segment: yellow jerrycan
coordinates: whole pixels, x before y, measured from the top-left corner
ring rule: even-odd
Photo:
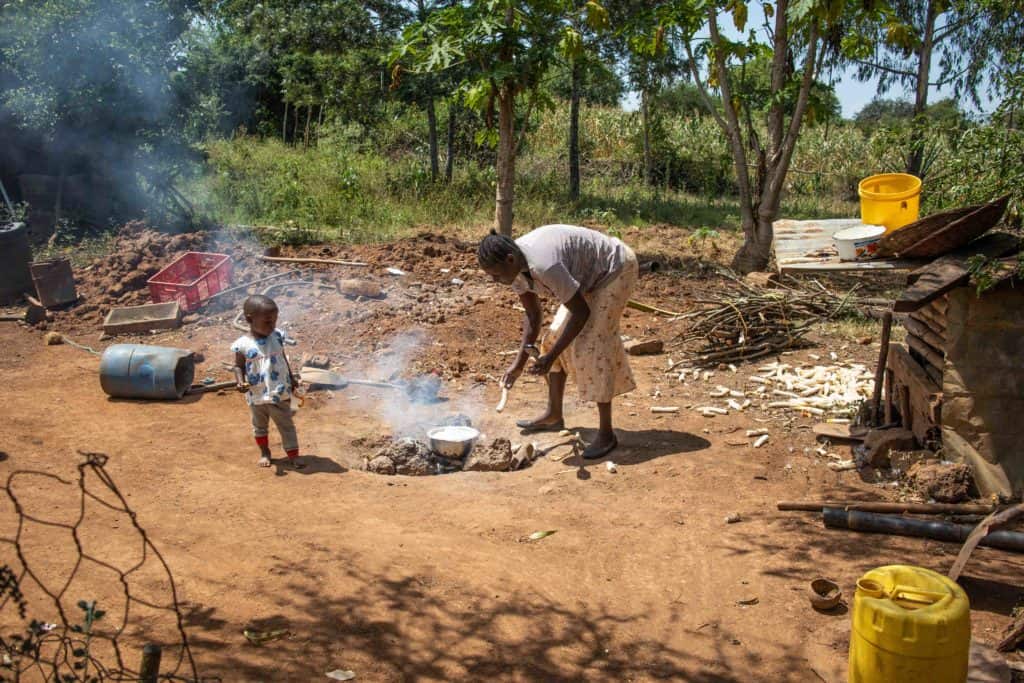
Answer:
[[[903,565],[888,565],[867,572],[857,583],[853,604],[848,682],[853,683],[963,683],[967,677],[971,629],[969,600],[962,588],[946,577],[928,569]]]

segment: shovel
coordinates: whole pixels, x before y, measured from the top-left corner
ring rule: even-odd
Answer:
[[[412,399],[428,402],[436,400],[441,381],[428,375],[415,378],[409,382],[400,384],[359,379],[347,378],[337,373],[327,370],[309,367],[303,367],[300,372],[301,380],[312,387],[324,387],[340,389],[353,385],[402,390]]]

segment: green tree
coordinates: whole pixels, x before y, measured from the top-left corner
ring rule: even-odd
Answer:
[[[285,141],[309,143],[311,132],[321,120],[333,118],[370,125],[378,121],[387,98],[385,83],[386,71],[380,57],[390,48],[410,13],[398,3],[345,0],[206,0],[206,15],[217,28],[217,39],[225,43],[220,52],[247,57],[245,81],[260,91],[265,114],[272,112]]]
[[[864,7],[862,3],[842,0],[785,0],[762,4],[766,18],[764,32],[747,31],[747,3],[737,0],[716,1],[688,0],[662,4],[654,10],[662,25],[676,33],[686,53],[691,76],[699,88],[707,109],[729,141],[736,175],[744,243],[733,259],[733,267],[742,272],[766,268],[769,260],[772,237],[772,224],[778,215],[783,187],[797,140],[811,102],[811,94],[821,68],[835,55],[835,43],[829,40],[843,17]],[[769,64],[767,92],[749,93],[736,72],[759,58]],[[728,15],[744,40],[731,40],[722,33],[720,22]],[[762,125],[755,125],[754,117],[765,102]]]
[[[460,84],[467,105],[485,113],[488,124],[492,126],[497,112],[497,175],[495,225],[503,234],[511,234],[513,222],[515,165],[517,142],[515,135],[516,105],[522,96],[537,97],[542,78],[559,54],[570,54],[578,35],[565,21],[570,8],[564,0],[489,0],[485,2],[459,2],[431,14],[426,20],[406,27],[401,43],[391,56],[394,80],[400,80],[404,71],[419,73],[441,72],[465,63],[473,67]],[[588,23],[599,26],[604,10],[595,2],[588,2],[583,11]]]
[[[123,200],[123,212],[137,211],[137,173],[145,173],[151,182],[184,153],[180,122],[181,114],[170,82],[181,61],[179,39],[190,23],[195,7],[189,0],[159,0],[125,3],[114,0],[37,0],[33,2],[0,2],[0,104],[25,128],[42,133],[60,166],[55,216],[60,221],[63,182],[70,164],[96,171],[110,180],[108,192]]]
[[[652,131],[656,126],[656,118],[659,111],[655,98],[662,89],[674,83],[680,70],[687,68],[679,55],[680,48],[667,29],[671,22],[651,3],[644,0],[624,0],[609,5],[610,21],[616,29],[612,47],[623,65],[630,85],[640,96],[641,138],[643,161],[643,178],[648,185],[654,185],[654,161],[652,147]]]
[[[926,130],[931,123],[926,115],[930,88],[952,87],[955,100],[968,99],[979,105],[981,93],[986,87],[991,95],[997,96],[1015,68],[1019,70],[1020,41],[1024,36],[1023,24],[1024,3],[1014,0],[1007,2],[963,0],[890,0],[873,4],[872,11],[862,13],[845,29],[844,50],[858,66],[857,77],[863,80],[878,78],[878,94],[883,95],[898,85],[914,93],[913,111],[914,123],[910,138],[906,167],[907,173],[922,175],[925,152]],[[933,65],[938,65],[938,80],[932,80]]]

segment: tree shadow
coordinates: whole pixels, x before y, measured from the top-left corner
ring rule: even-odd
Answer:
[[[769,643],[769,654],[751,651],[727,627],[717,622],[686,627],[679,624],[685,617],[683,604],[668,606],[672,626],[686,634],[686,649],[667,644],[667,638],[636,636],[651,614],[644,605],[617,612],[598,602],[571,600],[559,602],[538,591],[490,589],[482,592],[466,585],[443,586],[441,577],[417,575],[398,568],[381,575],[352,566],[350,557],[337,557],[324,548],[324,555],[305,562],[280,560],[271,572],[282,577],[280,589],[264,597],[263,616],[245,625],[260,631],[288,630],[289,637],[259,646],[244,644],[238,648],[213,648],[202,658],[205,673],[230,673],[236,680],[264,680],[272,669],[274,680],[315,680],[332,668],[357,669],[360,680],[523,680],[559,683],[584,680],[681,680],[696,683],[737,683],[750,680],[753,672],[773,671],[776,681],[806,681],[811,673],[802,643]],[[193,635],[201,651],[210,641],[241,639],[237,629],[212,616],[216,609],[196,606],[204,618]],[[323,562],[335,567],[344,566],[343,576],[324,576]],[[345,585],[344,592],[331,592],[330,586]]]

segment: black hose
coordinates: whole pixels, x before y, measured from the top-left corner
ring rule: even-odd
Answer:
[[[866,532],[919,537],[954,543],[963,543],[974,529],[972,525],[962,525],[944,521],[924,520],[896,515],[890,515],[830,507],[825,507],[823,511],[824,525],[829,528],[840,528]],[[991,531],[981,539],[980,545],[1016,552],[1024,552],[1024,533],[1008,531]]]

